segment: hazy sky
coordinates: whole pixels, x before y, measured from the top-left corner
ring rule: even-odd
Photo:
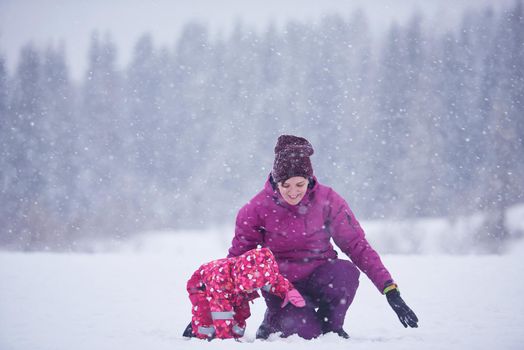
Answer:
[[[510,0],[315,0],[264,0],[259,1],[237,0],[39,0],[0,0],[0,53],[6,57],[10,72],[14,69],[21,47],[31,41],[40,48],[50,44],[65,43],[67,56],[73,76],[79,79],[85,72],[88,44],[92,33],[97,30],[101,33],[110,33],[118,48],[118,59],[120,64],[126,64],[138,37],[147,32],[151,33],[157,45],[173,45],[183,24],[190,20],[195,19],[207,24],[214,32],[228,31],[238,19],[262,31],[270,20],[278,24],[290,18],[301,20],[314,20],[320,18],[323,13],[337,13],[349,15],[356,8],[364,9],[373,28],[389,25],[392,20],[403,20],[411,15],[414,9],[424,13],[430,18],[437,19],[445,13],[447,18],[454,20],[464,7],[478,7],[488,4],[498,6],[514,2]]]

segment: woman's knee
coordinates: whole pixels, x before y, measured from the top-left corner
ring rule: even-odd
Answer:
[[[353,299],[359,284],[359,278],[360,272],[354,264],[348,261],[342,260],[334,260],[322,266],[322,268],[317,270],[310,281],[309,287],[308,289],[317,296],[319,302],[325,301],[334,302],[337,300],[343,301],[350,303]]]
[[[333,268],[335,271],[336,279],[349,280],[354,281],[359,279],[360,274],[360,270],[356,266],[356,265],[349,261],[345,260],[340,260],[336,259],[333,264]]]
[[[314,284],[325,285],[323,284],[336,285],[339,287],[353,286],[358,285],[358,283],[360,272],[358,268],[350,261],[336,259],[323,265],[315,271],[310,281]]]
[[[344,291],[345,296],[353,296],[357,289],[359,285],[359,281],[360,271],[352,262],[344,260],[338,260],[335,267],[336,271],[333,281],[333,286],[338,289]]]

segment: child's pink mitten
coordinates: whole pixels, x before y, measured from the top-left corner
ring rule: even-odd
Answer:
[[[298,307],[304,307],[305,305],[305,301],[297,289],[292,289],[286,293],[283,303],[281,304],[281,308],[285,307],[288,303],[290,303],[295,306]]]

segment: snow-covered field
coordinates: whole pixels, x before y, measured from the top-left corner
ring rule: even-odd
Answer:
[[[345,341],[331,334],[308,342],[295,336],[285,339],[274,337],[267,341],[255,340],[255,331],[263,316],[264,304],[260,298],[253,305],[245,340],[249,345],[229,340],[204,341],[183,339],[180,334],[190,319],[189,302],[185,293],[185,283],[193,270],[201,263],[224,255],[231,237],[219,231],[150,235],[148,239],[137,240],[111,252],[88,254],[18,253],[0,252],[0,349],[4,350],[161,349],[197,349],[202,348],[225,349],[317,349],[325,344],[331,349],[477,349],[524,349],[524,243],[519,241],[507,255],[383,255],[383,260],[398,282],[404,298],[420,318],[420,328],[404,329],[382,295],[378,293],[363,274],[355,300],[348,313],[345,326],[352,338]]]

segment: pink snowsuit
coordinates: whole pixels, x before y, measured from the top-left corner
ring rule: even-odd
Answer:
[[[278,266],[271,251],[266,248],[259,248],[248,251],[237,257],[214,260],[199,267],[187,282],[187,289],[192,305],[192,325],[193,333],[199,338],[203,339],[216,337],[221,339],[241,337],[244,333],[246,324],[245,320],[250,316],[250,310],[248,302],[260,296],[255,289],[262,289],[278,296],[283,299],[288,291],[294,289],[293,285],[279,273]]]

